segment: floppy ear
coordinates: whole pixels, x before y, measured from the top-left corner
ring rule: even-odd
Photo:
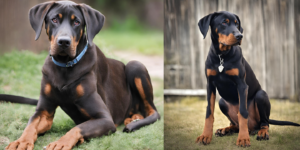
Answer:
[[[239,23],[239,29],[242,34],[243,32],[243,28],[241,26],[241,22],[238,16],[236,15],[235,15]]]
[[[39,38],[42,28],[45,17],[48,12],[55,2],[46,2],[37,5],[31,8],[29,12],[29,17],[30,23],[33,29],[35,30],[36,34],[35,40],[37,40]]]
[[[199,20],[198,25],[201,32],[204,37],[205,38],[209,28],[211,20],[215,15],[217,13],[212,13],[208,15]]]
[[[102,14],[98,11],[85,4],[80,4],[78,5],[80,9],[81,10],[85,20],[87,35],[88,41],[91,46],[92,44],[93,38],[94,38],[96,34],[100,31],[104,24],[105,18],[103,14]]]

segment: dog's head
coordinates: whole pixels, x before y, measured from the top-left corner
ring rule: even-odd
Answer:
[[[242,40],[243,34],[242,36],[243,31],[239,17],[236,15],[226,11],[222,11],[220,12],[216,12],[208,15],[204,17],[199,21],[198,25],[202,34],[203,34],[204,38],[205,38],[209,28],[210,25],[211,29],[211,35],[213,42],[218,42],[220,51],[225,51],[231,49],[231,46],[240,45]]]
[[[78,43],[84,36],[86,26],[87,38],[90,45],[93,44],[92,41],[96,34],[100,31],[103,26],[105,17],[99,12],[84,4],[77,4],[73,2],[69,1],[60,1],[56,2],[47,2],[39,4],[30,9],[29,16],[31,26],[35,30],[36,34],[35,41],[39,38],[42,28],[44,21],[45,25],[46,32],[49,38],[50,44],[50,55],[55,56],[67,56],[73,58],[76,56]]]

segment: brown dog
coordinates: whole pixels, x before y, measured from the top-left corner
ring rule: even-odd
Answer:
[[[99,12],[84,4],[79,4],[69,1],[61,1],[57,2],[48,2],[37,5],[32,8],[29,13],[30,24],[36,33],[36,38],[38,40],[44,21],[47,35],[50,41],[50,55],[46,59],[42,71],[43,74],[39,101],[11,95],[0,95],[1,100],[31,104],[37,104],[36,111],[29,121],[21,137],[7,146],[7,150],[23,149],[32,150],[39,134],[42,134],[51,129],[56,108],[59,106],[70,116],[77,125],[73,128],[57,141],[51,143],[47,146],[47,150],[71,149],[77,143],[82,143],[85,138],[98,137],[108,134],[110,131],[115,132],[116,130],[115,124],[121,124],[126,119],[126,123],[125,132],[130,132],[138,129],[143,126],[153,123],[160,117],[153,103],[153,91],[151,81],[147,70],[144,65],[136,61],[132,61],[125,65],[121,62],[113,59],[106,58],[99,48],[92,43],[93,38],[101,29],[104,23],[104,16]],[[85,35],[85,26],[87,35]]]

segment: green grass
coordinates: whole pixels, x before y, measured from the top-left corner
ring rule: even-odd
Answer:
[[[208,145],[195,144],[195,140],[203,132],[207,104],[206,100],[200,100],[196,98],[187,98],[175,103],[164,103],[165,116],[164,125],[164,149],[189,149],[226,150],[243,149],[235,145],[238,134],[233,134],[229,136],[219,137],[213,135],[212,142]],[[299,141],[300,135],[299,127],[270,125],[269,133],[270,135],[270,140],[266,141],[257,141],[255,136],[250,136],[251,146],[245,149],[263,150],[268,149],[276,150],[299,149],[300,145]],[[298,123],[300,123],[300,103],[293,103],[286,101],[271,100],[271,104],[272,106],[270,118],[278,120],[286,120]],[[230,123],[227,118],[223,115],[218,106],[217,102],[215,106],[214,118],[215,118],[213,130],[214,132],[220,128],[227,127]]]
[[[102,51],[107,52],[116,50],[121,51],[131,51],[149,55],[163,55],[163,33],[158,31],[151,31],[147,30],[143,31],[118,31],[106,29],[107,30],[103,30],[95,37],[94,42],[99,46]]]
[[[34,98],[39,98],[40,82],[42,77],[41,68],[48,53],[44,52],[37,54],[27,51],[14,51],[0,56],[0,94],[11,94],[24,96]],[[144,127],[137,131],[132,133],[123,133],[122,131],[125,125],[120,125],[115,133],[108,136],[104,136],[100,138],[94,138],[86,142],[73,149],[92,149],[163,149],[163,124],[164,120],[163,101],[163,80],[158,78],[153,78],[152,81],[154,86],[154,102],[162,119],[151,125]],[[6,103],[0,103],[0,149],[4,149],[9,143],[19,138],[27,124],[28,120],[33,114],[35,110],[35,107],[26,105]],[[59,108],[58,108],[55,115],[52,127],[44,136],[39,136],[35,144],[35,149],[38,150],[52,142],[59,139],[62,136],[75,125],[73,121]],[[107,54],[111,53],[108,48],[110,44],[113,44],[113,35],[117,37],[117,33],[113,33],[112,31],[108,31],[101,35],[97,35],[95,42],[103,50]],[[132,44],[133,47],[139,49],[140,43],[145,42],[142,35],[133,33],[133,36],[137,41]],[[124,44],[124,49],[129,51],[131,46],[125,46],[125,43],[119,44],[115,44],[112,49],[114,50],[120,48]],[[160,49],[162,52],[163,46],[161,41],[160,46],[154,44],[153,49]],[[141,52],[150,53],[151,46],[149,45]],[[108,38],[102,39],[102,36],[108,36]],[[120,35],[125,37],[125,32]],[[160,54],[157,52],[153,52],[153,54]],[[122,60],[123,62],[127,62],[129,60]],[[138,42],[140,37],[141,42]]]

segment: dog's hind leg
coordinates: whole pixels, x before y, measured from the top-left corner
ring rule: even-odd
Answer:
[[[125,125],[126,125],[123,131],[125,132],[129,132],[137,130],[142,127],[153,123],[159,119],[160,119],[160,116],[156,109],[156,108],[153,102],[153,91],[151,82],[150,77],[146,68],[143,64],[137,61],[131,61],[126,65],[125,70],[126,76],[128,84],[129,84],[132,96],[132,104],[133,110],[137,110],[142,114],[131,114],[131,118],[129,119],[130,118],[125,119]]]
[[[258,131],[257,140],[269,140],[269,131],[268,133],[269,125],[269,119],[271,107],[270,102],[268,96],[266,92],[262,90],[259,90],[256,94],[254,98],[255,102],[257,106],[258,112],[259,110],[260,122],[260,130]]]

